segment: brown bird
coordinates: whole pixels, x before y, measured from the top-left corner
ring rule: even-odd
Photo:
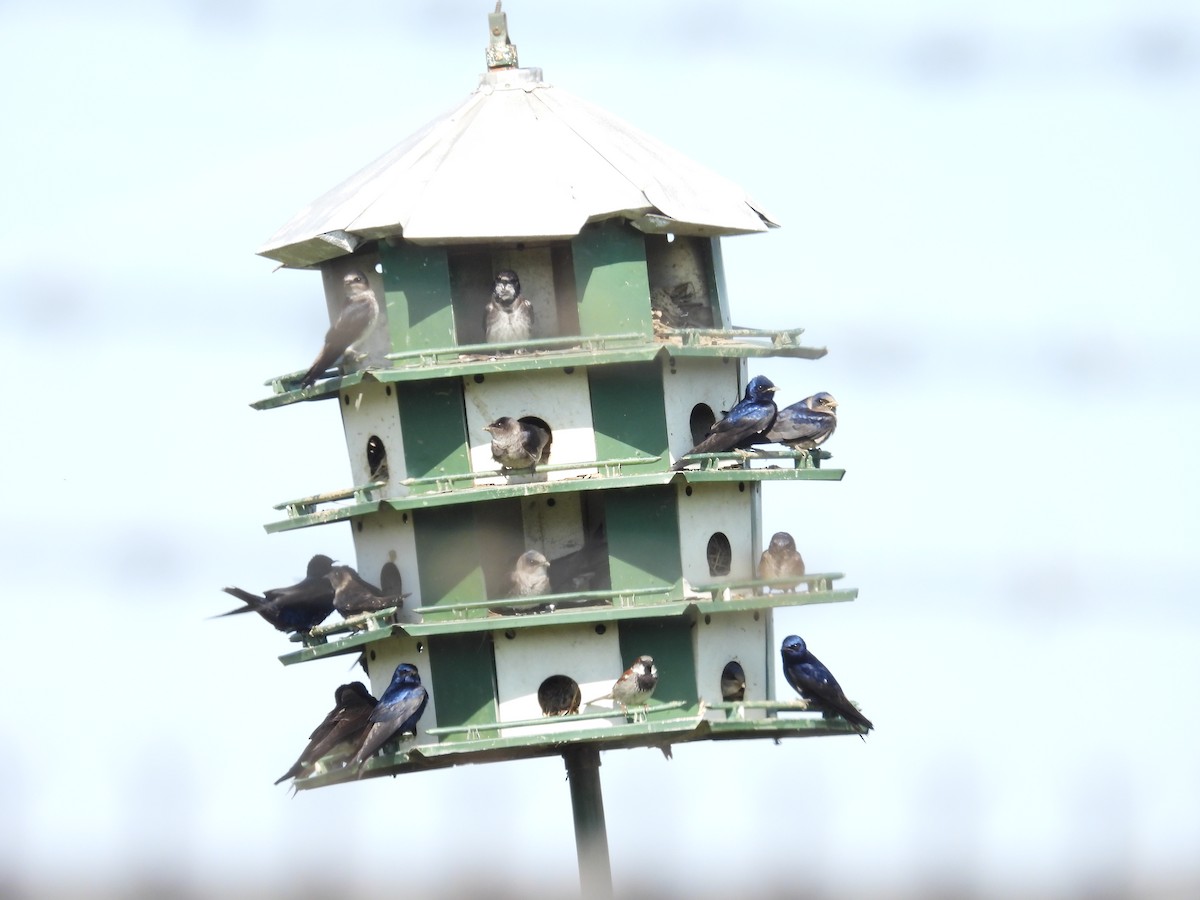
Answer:
[[[805,572],[805,565],[792,536],[787,532],[777,532],[772,536],[769,546],[761,554],[758,567],[758,579],[763,580],[771,580],[796,578],[795,583],[763,587],[765,592],[770,592],[772,587],[779,587],[788,593],[794,591]]]
[[[326,333],[324,344],[310,368],[301,380],[301,387],[309,387],[340,357],[357,354],[353,347],[371,333],[380,315],[378,301],[363,272],[355,270],[346,274],[343,280],[346,303],[335,322]]]
[[[352,753],[367,725],[369,716],[377,701],[360,682],[353,682],[341,685],[335,691],[335,706],[311,734],[309,743],[289,770],[277,780],[275,784],[291,778],[306,777],[313,772],[316,763],[336,751],[342,751],[341,756],[346,757]]]

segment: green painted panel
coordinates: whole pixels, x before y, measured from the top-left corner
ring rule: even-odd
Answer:
[[[445,378],[419,382],[397,382],[395,386],[399,408],[406,466],[409,477],[417,478],[469,473],[470,469],[466,430],[462,381],[457,378]]]
[[[495,723],[498,719],[494,698],[494,662],[490,635],[484,634],[430,636],[429,640],[434,698],[439,727],[459,725]],[[469,735],[464,733],[460,738],[465,740]]]
[[[731,327],[728,299],[724,274],[723,261],[719,238],[710,238],[710,252],[707,259],[709,266],[709,284],[714,286],[715,299],[714,306],[714,327],[718,328],[727,329]]]
[[[662,456],[661,468],[665,470],[669,465],[666,418],[661,366],[656,362],[590,367],[588,372],[597,454],[598,459],[616,459],[637,456]]]
[[[605,496],[606,533],[609,545],[611,584],[614,591],[653,587],[669,587],[680,591],[682,575],[679,547],[678,514],[675,490],[670,486],[608,491]]]
[[[395,353],[408,350],[454,346],[456,341],[447,258],[444,248],[419,246],[406,241],[390,242],[380,241],[379,252],[382,268],[391,345]]]
[[[652,700],[661,702],[684,701],[690,705],[697,703],[699,698],[695,676],[695,660],[691,634],[693,623],[689,618],[671,618],[667,619],[639,619],[623,621],[619,624],[619,643],[623,662],[627,666],[640,655],[647,654],[653,658],[658,672],[658,683]]]
[[[423,604],[428,607],[440,603],[469,602],[486,599],[485,585],[476,533],[474,516],[469,509],[448,507],[413,510],[416,551],[420,563],[419,574]]]
[[[579,334],[586,336],[606,334],[639,333],[650,336],[652,332],[644,236],[619,220],[611,220],[601,225],[587,226],[572,242],[572,254],[578,298]]]

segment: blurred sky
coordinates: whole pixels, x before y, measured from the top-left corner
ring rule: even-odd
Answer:
[[[1159,0],[954,2],[507,2],[520,62],[744,185],[785,227],[722,242],[736,323],[764,327],[803,326],[826,360],[752,362],[793,398],[829,389],[843,412],[830,449],[848,473],[843,483],[767,485],[763,531],[792,530],[811,569],[844,571],[858,602],[776,612],[776,634],[801,633],[878,726],[870,738],[682,745],[669,763],[653,750],[604,753],[602,775],[618,892],[922,896],[934,884],[962,893],[1194,895],[1200,888],[1200,734],[1188,701],[1200,678],[1196,440],[1200,309],[1200,9]],[[10,632],[0,660],[0,894],[168,885],[179,895],[252,884],[267,894],[392,889],[448,897],[466,881],[494,894],[575,890],[570,804],[560,759],[466,768],[289,796],[273,785],[349,673],[346,657],[284,669],[275,658],[292,645],[257,619],[205,621],[230,606],[223,584],[259,589],[293,580],[314,551],[353,558],[345,525],[266,536],[275,503],[350,483],[335,403],[252,412],[266,378],[307,365],[327,324],[318,275],[274,269],[253,251],[298,209],[472,92],[482,71],[489,2],[179,2],[39,3],[0,1],[0,345],[9,364],[1,537]]]

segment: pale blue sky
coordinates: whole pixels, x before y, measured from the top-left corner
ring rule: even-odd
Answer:
[[[1168,879],[1200,884],[1200,748],[1187,690],[1200,681],[1195,443],[1200,275],[1200,13],[1186,3],[848,3],[509,3],[505,5],[521,62],[744,185],[785,227],[724,242],[727,279],[738,324],[805,327],[827,359],[754,363],[792,396],[834,391],[843,417],[829,448],[849,473],[843,483],[768,486],[764,531],[792,530],[811,568],[845,571],[859,602],[776,613],[776,633],[801,632],[878,725],[870,739],[718,744],[604,754],[602,770],[615,883],[630,894],[656,883],[700,893],[753,882],[835,894],[919,892],[934,878],[983,892],[1153,889]],[[332,403],[253,412],[265,378],[306,365],[327,323],[316,274],[273,270],[254,250],[300,207],[468,95],[482,70],[489,3],[356,3],[351,18],[318,3],[0,3],[0,194],[0,346],[9,361],[1,534],[9,611],[0,748],[0,882],[36,887],[63,877],[65,847],[85,880],[173,878],[198,891],[247,879],[292,893],[306,880],[379,884],[412,859],[399,890],[447,892],[458,878],[495,885],[575,885],[570,808],[560,760],[465,768],[288,796],[273,785],[348,674],[344,658],[283,669],[287,641],[258,621],[204,621],[229,606],[220,586],[268,587],[298,575],[312,552],[351,558],[345,525],[266,536],[273,503],[349,483],[339,417]],[[121,694],[136,679],[145,699],[130,705]],[[649,842],[630,822],[659,823]]]

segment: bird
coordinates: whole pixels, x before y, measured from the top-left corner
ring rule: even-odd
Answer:
[[[365,276],[361,271],[353,270],[345,275],[343,281],[346,302],[335,322],[328,330],[325,336],[324,344],[313,363],[301,380],[301,387],[310,387],[339,357],[356,353],[353,347],[371,333],[379,317],[379,303]]]
[[[809,652],[803,639],[796,635],[789,635],[782,642],[781,653],[786,680],[804,699],[823,711],[826,717],[838,715],[850,723],[868,732],[874,725],[845,696],[842,689],[830,671],[814,656]]]
[[[406,732],[416,733],[416,725],[428,703],[428,692],[422,685],[417,667],[409,663],[401,663],[395,670],[388,687],[383,693],[368,717],[368,723],[354,756],[348,765],[356,769],[356,777],[361,777],[365,762],[393,737]]]
[[[225,592],[243,601],[247,605],[221,614],[217,617],[256,612],[279,631],[286,632],[309,631],[330,615],[334,608],[334,589],[328,577],[333,566],[333,559],[317,553],[308,564],[306,577],[295,585],[267,590],[261,597],[236,587],[224,587]]]
[[[726,702],[739,702],[744,700],[746,687],[745,674],[742,665],[735,661],[730,661],[724,668],[721,675],[721,690],[722,700]]]
[[[337,749],[346,748],[345,756],[351,752],[367,726],[370,713],[376,705],[377,701],[360,682],[350,682],[339,686],[335,691],[335,706],[311,734],[309,743],[289,770],[274,782],[278,784],[288,779],[311,774],[315,763],[328,756]]]
[[[510,577],[513,597],[539,596],[550,592],[550,581],[548,573],[551,564],[543,554],[536,550],[526,550],[518,559]]]
[[[820,392],[779,410],[774,423],[766,433],[763,442],[783,444],[793,449],[812,450],[827,440],[833,433],[837,424],[837,400],[828,392]]]
[[[713,425],[701,441],[672,466],[673,471],[682,470],[693,462],[685,457],[699,453],[716,453],[745,448],[768,431],[775,420],[777,409],[771,396],[777,389],[767,377],[759,375],[753,378],[747,385],[744,397],[733,406],[724,417]]]
[[[522,295],[519,278],[515,271],[505,269],[496,275],[493,291],[484,311],[484,330],[486,343],[503,343],[525,341],[531,338],[534,314],[531,302]]]
[[[581,695],[578,683],[564,675],[553,675],[546,679],[538,689],[538,701],[544,716],[561,716],[578,714],[580,709]]]
[[[782,531],[773,535],[768,546],[761,554],[758,566],[758,578],[765,581],[778,579],[801,578],[805,573],[804,562],[790,533]],[[794,591],[800,580],[798,580],[790,585],[778,585],[788,592]],[[764,591],[769,593],[771,586],[765,586]]]
[[[646,706],[657,684],[658,675],[654,660],[648,655],[641,655],[634,662],[617,680],[609,693],[590,701],[588,705],[604,699],[611,699],[621,706],[623,712],[627,712],[629,706]]]
[[[528,469],[533,471],[539,462],[544,462],[547,455],[550,438],[549,431],[534,423],[505,416],[497,419],[483,428],[492,435],[491,452],[493,459],[506,469]]]
[[[334,589],[334,607],[344,616],[367,612],[376,612],[387,608],[403,606],[403,595],[386,595],[365,580],[350,566],[340,565],[332,567],[328,577]]]

